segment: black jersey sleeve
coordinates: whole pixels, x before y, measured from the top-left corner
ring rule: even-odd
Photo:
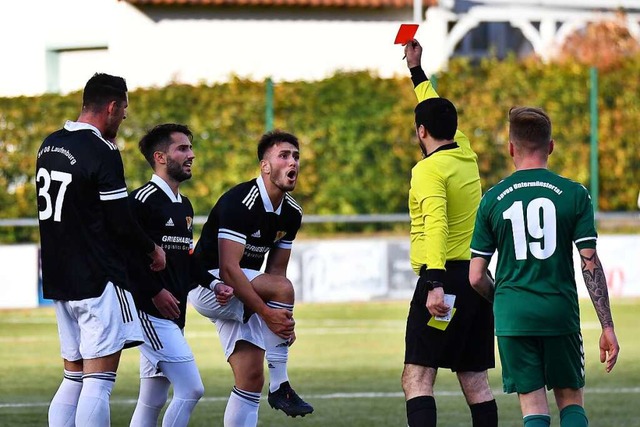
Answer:
[[[190,290],[200,285],[201,286],[208,288],[209,284],[215,279],[219,279],[212,274],[202,265],[200,257],[193,254],[189,257],[190,263],[190,272],[191,276],[190,281]]]
[[[206,271],[217,267],[218,263],[217,246],[217,231],[216,208],[215,206],[210,212],[206,221],[201,231],[200,237],[195,247],[193,255],[194,259],[192,265],[198,268]]]
[[[246,245],[247,235],[254,230],[258,216],[253,214],[251,209],[254,205],[248,205],[243,202],[237,202],[235,198],[229,197],[224,197],[221,201],[219,208],[218,215],[219,226],[218,231],[218,238],[223,238],[234,241]]]
[[[154,243],[142,229],[132,215],[128,199],[128,195],[124,178],[124,170],[119,151],[110,151],[105,157],[98,172],[98,184],[99,196],[105,211],[105,220],[107,227],[121,243],[142,251],[147,254],[153,251]]]
[[[420,65],[410,68],[411,78],[414,85],[414,87],[416,87],[420,84],[428,80],[426,74]]]
[[[156,280],[147,280],[144,276],[159,274],[159,273],[149,271],[148,267],[145,263],[144,265],[134,265],[129,270],[130,274],[134,275],[137,280],[135,280],[137,287],[136,291],[141,295],[149,299],[153,298],[156,295],[163,289],[162,281]],[[135,222],[143,231],[151,226],[150,222],[151,214],[149,206],[141,202],[132,195],[128,198],[130,210]],[[146,262],[146,260],[140,250],[131,248],[130,251],[137,252],[127,261],[139,264]],[[145,255],[149,252],[144,252]]]
[[[112,200],[104,203],[105,219],[108,228],[122,244],[142,251],[146,254],[151,253],[154,249],[155,243],[151,240],[133,217],[128,203],[126,198]]]

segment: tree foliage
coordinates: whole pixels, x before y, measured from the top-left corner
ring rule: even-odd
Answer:
[[[626,14],[619,11],[613,19],[605,19],[588,23],[583,27],[575,31],[566,38],[555,59],[561,62],[574,61],[596,67],[602,70],[614,68],[627,59],[640,54],[640,44],[631,34],[628,27]]]
[[[275,126],[297,134],[301,141],[301,175],[294,195],[308,214],[406,213],[410,170],[420,158],[413,123],[414,98],[410,78],[383,79],[369,72],[338,73],[318,82],[295,81],[276,84],[274,94]],[[556,151],[551,157],[550,168],[588,186],[590,173],[589,67],[576,61],[548,64],[509,58],[503,61],[488,59],[475,66],[464,60],[453,60],[448,71],[437,77],[439,94],[452,100],[460,111],[459,127],[469,136],[478,155],[483,188],[487,189],[513,170],[507,149],[507,111],[513,105],[535,105],[544,108],[552,118]],[[137,143],[146,130],[161,122],[187,123],[194,132],[194,178],[183,185],[183,192],[192,200],[197,215],[207,215],[217,198],[233,184],[258,176],[256,144],[264,129],[265,105],[265,83],[234,79],[228,83],[206,86],[173,85],[162,88],[138,90],[130,92],[128,116],[121,126],[117,141],[122,153],[129,190],[138,187],[149,179],[151,171],[137,147]],[[640,57],[634,56],[600,73],[599,112],[600,208],[606,211],[635,209],[640,178],[640,156],[636,140],[640,130]],[[37,218],[34,172],[35,154],[44,137],[78,115],[82,95],[77,92],[65,96],[49,95],[38,97],[0,98],[0,218]],[[0,242],[36,241],[37,229],[27,227],[8,228],[0,228]],[[335,224],[322,226],[321,230],[344,231],[392,227],[385,225],[354,225]]]

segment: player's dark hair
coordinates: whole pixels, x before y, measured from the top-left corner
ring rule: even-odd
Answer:
[[[158,151],[166,152],[172,142],[171,135],[176,132],[184,134],[188,137],[190,141],[193,141],[193,135],[191,131],[186,125],[171,123],[164,124],[159,124],[145,134],[139,142],[138,146],[140,151],[144,156],[148,163],[153,167],[155,166],[154,153]]]
[[[115,100],[119,104],[126,100],[127,88],[126,82],[124,78],[103,73],[95,73],[88,81],[85,86],[83,93],[83,108],[92,109],[99,108]]]
[[[509,138],[511,142],[520,148],[530,151],[543,150],[547,150],[551,139],[552,127],[550,118],[540,107],[512,107],[509,112]]]
[[[274,130],[264,134],[261,138],[258,144],[257,151],[258,160],[262,160],[266,151],[271,147],[276,144],[282,142],[290,143],[299,150],[299,142],[297,137],[292,134],[279,130]]]
[[[427,99],[419,103],[414,109],[416,127],[423,126],[434,139],[439,140],[453,140],[457,128],[458,118],[456,109],[452,102],[445,98],[440,98],[436,97]]]

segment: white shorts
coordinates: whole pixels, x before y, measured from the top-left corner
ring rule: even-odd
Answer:
[[[61,356],[68,361],[76,361],[84,359],[92,359],[112,355],[125,348],[142,344],[144,340],[141,327],[132,296],[129,292],[109,282],[101,296],[77,301],[68,301],[58,300],[54,301],[61,347]]]
[[[139,311],[140,320],[145,337],[145,343],[139,347],[140,353],[140,378],[161,377],[165,375],[159,370],[159,362],[185,362],[194,361],[194,356],[184,336],[184,331],[179,328],[174,322],[168,319],[161,319]]]
[[[244,314],[244,305],[238,298],[232,297],[226,305],[219,304],[213,291],[207,288],[198,286],[189,293],[189,300],[196,310],[202,315],[213,321],[221,319],[233,320],[242,322]],[[241,269],[250,282],[263,273],[257,270]],[[216,277],[220,277],[218,268],[208,271]]]
[[[250,317],[247,323],[243,323],[244,306],[240,300],[234,297],[224,306],[219,304],[216,299],[214,292],[204,287],[198,286],[189,293],[189,301],[200,314],[210,319],[216,326],[218,333],[227,360],[233,352],[238,341],[247,341],[264,350],[264,341],[262,331],[262,320],[257,314]],[[251,281],[263,273],[255,270],[243,269],[246,277]],[[219,270],[211,270],[209,271],[217,277],[219,277]]]
[[[215,324],[226,359],[230,357],[235,350],[236,343],[239,341],[246,341],[265,351],[264,340],[262,330],[262,319],[257,315],[252,315],[246,323],[240,322],[233,320],[220,319],[211,321]]]

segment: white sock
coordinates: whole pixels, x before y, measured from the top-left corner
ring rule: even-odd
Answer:
[[[170,386],[170,381],[164,377],[153,377],[151,378],[141,378],[139,395],[137,403],[130,423],[130,427],[156,427],[160,413],[168,398],[168,393]]]
[[[51,402],[48,413],[48,423],[50,427],[75,427],[75,418],[78,401],[82,388],[82,372],[64,370],[64,377],[58,389]]]
[[[289,341],[279,337],[269,329],[265,322],[262,322],[263,326],[263,333],[266,358],[269,370],[269,391],[273,392],[277,390],[283,382],[289,381],[287,370],[287,366],[289,349]],[[294,306],[290,304],[281,303],[273,301],[268,301],[267,306],[274,308],[282,308],[287,309],[292,312]]]
[[[115,383],[116,376],[116,372],[104,372],[87,374],[83,376],[83,386],[79,397],[75,422],[77,426],[106,427],[110,427],[110,409],[109,405],[110,395]]]
[[[191,414],[199,400],[204,395],[204,387],[197,367],[194,360],[187,362],[160,362],[159,367],[173,385],[173,397],[164,415],[162,425],[164,427],[187,427]]]
[[[234,386],[225,409],[224,418],[224,427],[257,427],[260,396],[260,392],[250,392],[241,390]]]

